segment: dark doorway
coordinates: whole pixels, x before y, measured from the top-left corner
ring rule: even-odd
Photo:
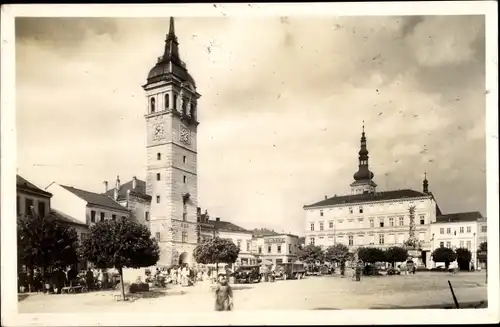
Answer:
[[[183,252],[179,257],[179,265],[182,265],[187,263],[188,255],[186,252]]]
[[[422,251],[421,254],[422,258],[421,256],[424,266],[427,267],[427,251]]]

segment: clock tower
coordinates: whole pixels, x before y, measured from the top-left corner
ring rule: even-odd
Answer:
[[[169,266],[181,263],[193,263],[193,253],[197,240],[197,138],[197,102],[201,95],[197,93],[195,81],[188,71],[185,64],[180,58],[178,48],[179,43],[175,34],[174,20],[171,16],[169,30],[166,36],[164,52],[148,75],[146,84],[142,86],[146,93],[147,109],[145,116],[147,127],[147,162],[146,193],[151,196],[150,229],[152,234],[158,241],[160,249],[160,259],[158,263]]]

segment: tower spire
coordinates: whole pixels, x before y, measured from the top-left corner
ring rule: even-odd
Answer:
[[[165,47],[164,54],[161,61],[170,61],[177,64],[181,65],[181,62],[178,49],[178,45],[179,45],[177,37],[175,34],[175,27],[174,18],[170,16],[169,26],[169,30],[165,42]]]
[[[357,190],[362,192],[369,191],[367,192],[374,191],[375,184],[372,180],[374,175],[369,169],[368,158],[369,160],[366,138],[364,121],[363,119],[362,128],[362,132],[360,142],[360,149],[358,153],[358,170],[353,176],[355,182],[350,186],[362,187]],[[368,191],[365,186],[369,188]]]
[[[426,175],[426,170],[424,173],[423,188],[423,193],[429,193],[428,185],[428,181]]]

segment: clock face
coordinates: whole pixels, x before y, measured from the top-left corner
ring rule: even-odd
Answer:
[[[182,126],[180,128],[180,140],[184,143],[189,144],[189,139],[190,131],[186,128]]]
[[[163,125],[159,124],[160,125],[155,125],[154,128],[153,133],[153,137],[155,140],[163,138],[164,132]]]

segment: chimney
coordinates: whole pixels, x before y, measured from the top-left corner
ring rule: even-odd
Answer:
[[[325,195],[325,200],[328,199],[327,195]]]
[[[115,187],[116,190],[119,190],[120,188],[120,180],[118,175],[117,177]]]
[[[113,197],[115,201],[118,199],[118,189],[115,188],[114,190],[114,194]]]
[[[220,221],[220,217],[216,217],[216,221],[219,222]]]
[[[109,191],[108,190],[108,181],[104,181],[103,183],[105,187],[105,192]]]
[[[135,190],[137,186],[137,180],[136,176],[134,176],[132,182],[132,189]]]
[[[197,207],[197,216],[200,216],[201,214],[201,208],[199,207]]]

